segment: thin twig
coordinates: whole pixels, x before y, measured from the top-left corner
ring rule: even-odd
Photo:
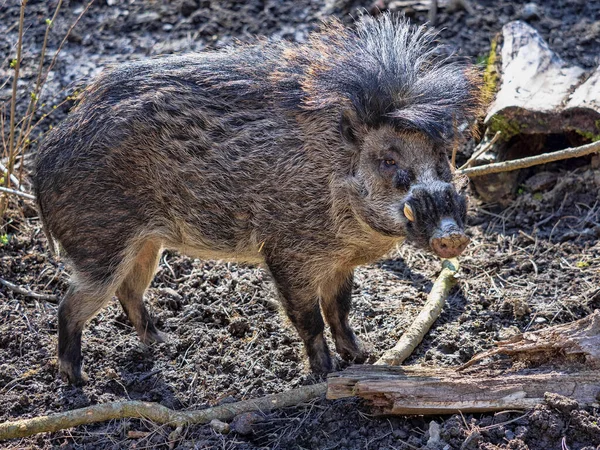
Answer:
[[[20,127],[17,148],[21,153],[25,153],[25,148],[24,143],[28,142],[24,135],[24,131],[26,132],[30,129],[33,116],[34,115],[39,98],[41,87],[41,82],[48,39],[51,29],[55,22],[57,16],[62,5],[63,0],[59,0],[52,17],[47,24],[40,55],[36,82],[25,116],[24,124]],[[19,171],[19,181],[22,181],[23,171],[23,165],[21,165]]]
[[[24,192],[11,189],[0,186],[0,192],[4,192],[6,196],[6,194],[12,194],[26,198],[31,200],[35,200],[35,196],[32,195]]]
[[[72,31],[79,22],[83,16],[89,9],[94,2],[94,0],[91,0],[83,10],[78,16],[70,27],[60,43],[46,72],[44,77],[41,82],[40,93],[41,93],[45,84],[47,78],[56,63],[59,54]]]
[[[490,174],[511,171],[571,158],[579,157],[598,152],[600,152],[600,140],[592,143],[573,148],[568,148],[563,150],[520,159],[484,165],[472,168],[468,168],[457,171],[457,174],[462,174],[471,177],[475,177]]]
[[[12,174],[14,167],[14,149],[16,109],[17,95],[17,89],[22,51],[22,47],[24,27],[24,17],[27,0],[21,0],[20,16],[19,21],[19,30],[17,48],[17,55],[14,67],[14,76],[12,86],[12,90],[10,112],[8,154],[8,174]],[[8,198],[6,193],[0,203],[0,217],[4,215],[5,208],[8,204]],[[11,184],[11,179],[8,175],[5,179],[5,188],[10,188]]]
[[[19,294],[36,299],[37,300],[41,300],[53,303],[58,303],[58,299],[56,295],[48,294],[43,294],[37,293],[32,291],[0,278],[0,283],[11,290]]]
[[[468,167],[482,154],[488,151],[495,143],[499,139],[501,135],[501,131],[498,131],[494,136],[491,141],[475,152],[473,154],[466,163],[461,166],[458,170],[460,170],[464,169]]]

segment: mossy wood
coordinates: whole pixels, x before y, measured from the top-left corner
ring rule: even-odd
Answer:
[[[478,149],[489,147],[472,161],[473,168],[464,171],[473,181],[473,185],[482,199],[491,203],[509,204],[516,192],[519,181],[518,169],[559,159],[578,157],[576,153],[558,155],[550,151],[557,135],[565,135],[565,141],[573,147],[600,140],[600,66],[594,70],[587,70],[566,62],[550,48],[534,28],[521,21],[516,21],[505,24],[501,34],[493,40],[484,75],[484,89],[482,95],[486,101],[493,100],[488,110],[484,123],[487,129]],[[535,160],[528,164],[501,166],[497,164],[515,160],[536,157],[542,154],[557,157],[549,160]],[[501,139],[489,146],[490,139],[501,131]],[[473,166],[494,165],[490,170],[477,169]]]
[[[553,134],[573,131],[591,140],[600,140],[600,66],[592,71],[587,71],[580,67],[569,64],[552,51],[535,29],[521,21],[514,21],[504,26],[502,30],[502,46],[496,47],[496,55],[500,61],[499,89],[484,122],[492,132],[502,131],[505,140],[517,134]]]

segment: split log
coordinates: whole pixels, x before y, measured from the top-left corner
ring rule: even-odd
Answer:
[[[600,140],[600,66],[591,72],[566,62],[550,49],[535,29],[523,22],[516,21],[503,26],[501,38],[494,41],[485,75],[485,90],[490,96],[497,90],[495,98],[488,111],[484,123],[487,128],[486,135],[491,136],[501,130],[502,139],[477,158],[474,165],[498,163],[524,157],[534,156],[559,147],[552,143],[556,135],[563,135],[568,143],[575,146]],[[504,203],[511,199],[518,185],[518,171],[477,177],[473,183],[477,191],[484,200]]]
[[[597,397],[600,393],[600,371],[569,372],[510,374],[483,374],[469,375],[450,369],[434,369],[414,366],[408,367],[362,366],[356,365],[338,373],[332,374],[328,379],[327,399],[335,399],[358,396],[366,400],[373,406],[376,415],[448,414],[462,412],[485,412],[512,409],[529,409],[544,401],[544,393],[550,392],[566,396],[575,400],[581,405],[590,405],[598,402]]]
[[[572,359],[579,360],[588,367],[600,368],[600,309],[591,314],[577,321],[546,328],[533,332],[529,332],[515,336],[508,340],[497,343],[497,347],[474,356],[471,360],[460,368],[463,369],[471,366],[476,363],[496,355],[509,355],[514,359],[527,360],[543,358],[554,361],[566,359]]]
[[[573,398],[581,405],[597,404],[600,399],[600,318],[600,311],[596,311],[589,316],[574,322],[527,333],[499,343],[497,348],[476,356],[468,363],[458,369],[437,369],[422,367],[353,366],[346,370],[329,376],[328,380],[327,399],[334,399],[357,396],[368,400],[379,414],[435,414],[444,413],[497,411],[507,409],[528,409],[543,401],[546,391]],[[485,367],[465,373],[464,369],[499,354],[510,355],[513,359],[536,364],[536,368],[524,369],[518,372],[503,372]],[[543,365],[550,363],[553,370]]]

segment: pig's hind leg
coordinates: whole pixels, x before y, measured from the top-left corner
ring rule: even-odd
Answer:
[[[101,245],[92,240],[87,246],[82,245],[70,252],[75,271],[70,287],[60,304],[58,310],[58,344],[59,370],[72,384],[81,385],[87,381],[87,376],[82,369],[82,357],[81,350],[82,332],[85,324],[99,312],[116,293],[123,307],[143,341],[161,340],[160,334],[156,329],[143,303],[143,295],[152,278],[157,265],[161,245],[147,240],[143,242],[138,241],[128,245],[116,240],[105,240],[103,252],[97,252]]]
[[[81,348],[82,332],[86,322],[96,315],[110,300],[114,292],[110,286],[93,286],[75,277],[70,287],[60,303],[58,310],[58,348],[59,370],[60,374],[66,377],[71,384],[82,385],[87,381],[87,376],[82,369],[82,359]]]
[[[164,336],[156,328],[143,302],[143,296],[146,290],[153,278],[160,258],[161,248],[160,243],[148,239],[142,246],[133,259],[129,271],[117,290],[116,294],[129,319],[133,325],[142,341],[146,344],[153,342],[164,342]]]
[[[362,363],[368,358],[368,353],[364,348],[358,339],[350,326],[348,319],[351,307],[351,296],[353,285],[353,271],[346,273],[339,273],[325,284],[321,290],[321,303],[325,318],[331,330],[335,342],[336,350],[344,360],[358,363]]]

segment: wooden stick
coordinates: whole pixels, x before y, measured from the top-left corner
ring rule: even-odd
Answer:
[[[563,150],[520,159],[484,165],[476,167],[457,170],[455,173],[474,177],[495,173],[504,172],[526,168],[555,161],[584,156],[593,153],[600,152],[600,140],[592,143],[573,148],[568,148]]]
[[[268,395],[264,397],[226,404],[202,410],[182,411],[175,411],[157,403],[137,401],[115,402],[96,405],[55,414],[51,415],[5,422],[0,425],[0,440],[19,438],[45,432],[52,432],[81,425],[125,418],[146,418],[156,423],[170,425],[178,427],[191,424],[203,424],[215,419],[225,420],[230,419],[241,413],[252,411],[268,411],[302,403],[323,395],[326,391],[326,383],[320,383],[309,386],[305,386],[278,394]]]
[[[39,300],[47,301],[53,303],[58,303],[58,299],[56,295],[48,294],[43,294],[37,293],[22,287],[0,278],[0,283],[6,287],[19,294]]]
[[[12,194],[26,198],[31,200],[35,200],[35,196],[32,195],[24,192],[19,191],[4,187],[0,186],[0,192],[4,192],[8,194]]]
[[[422,340],[440,314],[445,303],[447,297],[456,280],[455,276],[459,268],[458,262],[455,258],[451,260],[444,260],[442,264],[442,270],[435,282],[429,294],[426,302],[422,310],[394,347],[386,352],[374,365],[400,365],[405,359],[409,357]]]
[[[495,143],[499,139],[501,135],[501,131],[497,131],[491,141],[478,150],[473,153],[473,154],[465,164],[461,166],[458,170],[462,170],[468,167],[482,154],[488,151]]]
[[[421,414],[447,414],[461,412],[475,412],[498,411],[509,409],[529,409],[544,401],[544,393],[550,392],[569,397],[575,400],[581,405],[590,405],[597,402],[596,396],[600,390],[600,370],[589,370],[578,372],[563,372],[553,371],[549,373],[530,369],[527,373],[485,373],[468,374],[460,373],[451,368],[431,368],[415,366],[406,367],[362,366],[357,365],[329,376],[328,383],[327,399],[336,399],[357,396],[367,400],[373,405],[375,414],[394,415]]]
[[[437,18],[438,4],[437,0],[431,0],[430,8],[428,16],[428,20],[430,24],[433,28],[436,24]]]

